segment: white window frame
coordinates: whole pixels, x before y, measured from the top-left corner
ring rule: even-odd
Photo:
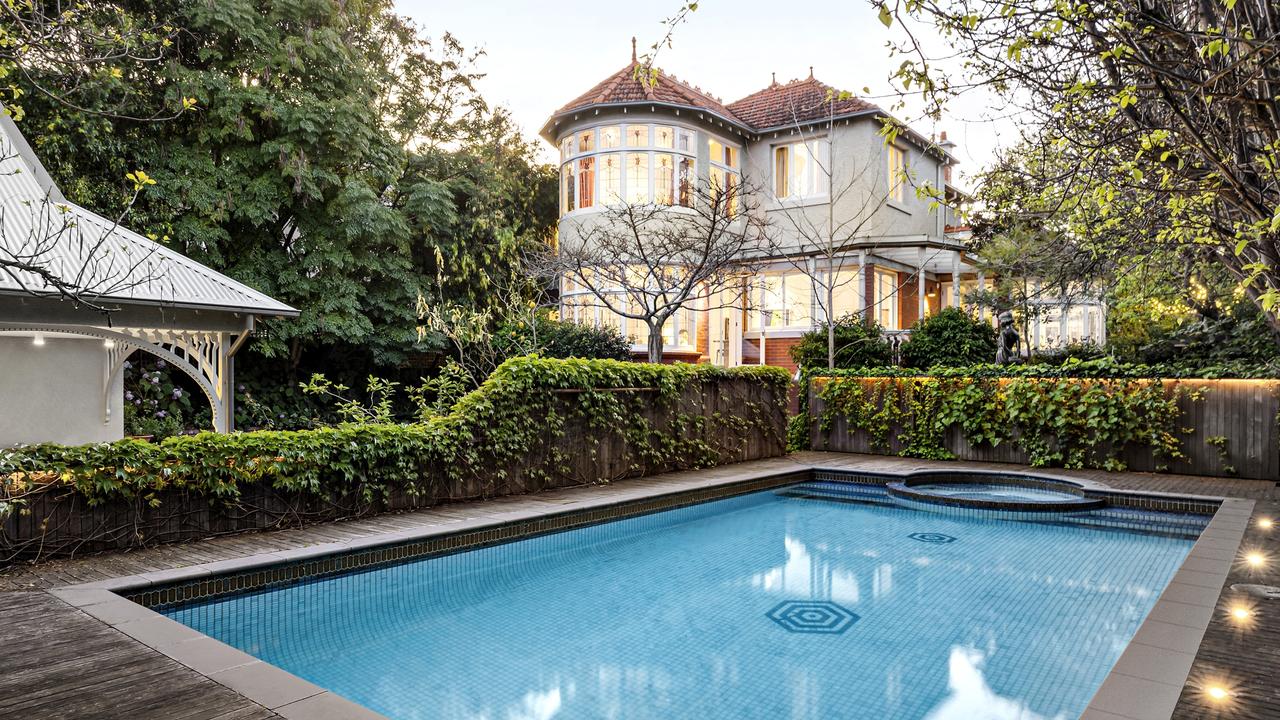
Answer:
[[[908,154],[906,149],[896,144],[887,144],[886,149],[886,163],[888,187],[887,197],[890,202],[901,205],[905,203],[907,182],[906,174],[908,170]],[[895,167],[895,156],[899,161]]]
[[[823,135],[805,140],[796,140],[788,142],[777,143],[770,146],[770,163],[773,194],[778,202],[812,202],[828,200],[830,193],[830,178],[827,172],[831,169],[830,142],[827,136]],[[793,191],[792,173],[798,148],[803,148],[809,160],[814,182],[813,192],[806,194],[798,194]],[[786,147],[788,159],[788,195],[777,197],[777,150]],[[816,157],[809,146],[820,143],[820,151]]]
[[[673,204],[667,207],[678,210],[684,208],[679,203],[679,169],[681,158],[692,159],[695,181],[699,177],[698,148],[698,129],[674,122],[630,122],[621,119],[576,128],[559,139],[558,143],[561,148],[561,175],[565,165],[572,165],[576,174],[577,160],[587,157],[596,157],[594,179],[593,206],[586,208],[579,207],[576,202],[573,210],[566,212],[565,194],[563,184],[560,191],[559,218],[598,211],[616,203],[604,193],[601,155],[616,154],[622,163],[618,199],[624,203],[628,195],[626,156],[631,155],[647,155],[648,202],[655,201],[657,188],[656,155],[661,154],[673,155]],[[626,128],[641,126],[647,127],[648,144],[644,146],[628,146]],[[620,146],[611,148],[601,148],[601,128],[618,127],[620,132]],[[655,146],[659,126],[673,129],[673,148]],[[581,152],[577,151],[579,135],[589,131],[593,133],[591,151]],[[692,138],[692,150],[679,150],[680,140],[684,134]],[[719,141],[734,148],[741,166],[741,147]],[[571,151],[566,157],[563,149],[568,138]],[[728,168],[737,176],[740,185],[740,170]]]
[[[815,284],[807,274],[796,269],[763,270],[754,284],[753,292],[755,309],[748,313],[747,331],[755,333],[794,330],[807,330],[813,328],[819,312],[815,299]],[[790,318],[785,316],[786,310],[790,305],[787,279],[798,276],[803,278],[808,283],[808,322],[799,323],[791,322]],[[780,303],[784,313],[783,324],[767,325],[765,321],[766,312],[765,303],[767,279],[778,279]]]

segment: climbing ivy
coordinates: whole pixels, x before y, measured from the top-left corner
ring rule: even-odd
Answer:
[[[158,443],[130,440],[73,447],[47,444],[0,451],[0,500],[11,504],[33,490],[67,489],[95,504],[120,498],[160,504],[163,490],[176,489],[233,503],[247,483],[269,483],[272,488],[317,497],[374,502],[394,492],[443,498],[500,494],[508,479],[519,473],[526,482],[562,485],[613,479],[588,472],[580,454],[596,457],[602,442],[624,441],[626,466],[616,472],[622,475],[648,470],[704,467],[736,457],[751,438],[765,437],[780,445],[788,376],[784,370],[764,367],[724,368],[708,365],[654,365],[608,360],[555,360],[529,356],[505,361],[478,389],[462,397],[448,413],[414,424],[365,423],[296,431],[264,431],[172,437]],[[703,403],[710,391],[719,409],[709,414]]]
[[[811,380],[822,403],[819,426],[828,433],[843,419],[849,432],[864,431],[873,450],[889,453],[896,442],[901,456],[950,460],[954,455],[945,447],[948,428],[956,427],[971,444],[991,446],[1010,442],[1027,454],[1031,465],[1118,470],[1126,468],[1119,455],[1127,448],[1144,447],[1164,461],[1185,457],[1178,436],[1179,398],[1190,393],[1197,400],[1201,394],[1147,379],[1125,378],[1037,377],[1030,373],[1013,377],[991,374],[938,373],[923,377],[896,370],[872,376],[851,372]]]

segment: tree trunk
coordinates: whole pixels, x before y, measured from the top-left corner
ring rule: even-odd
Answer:
[[[833,263],[829,261],[826,294],[826,313],[828,356],[827,370],[834,370],[835,366],[835,331],[834,322],[835,322],[833,305],[834,297],[834,274],[831,269]]]
[[[663,352],[663,339],[660,325],[655,326],[650,323],[647,347],[648,347],[648,362],[653,363],[661,363]]]

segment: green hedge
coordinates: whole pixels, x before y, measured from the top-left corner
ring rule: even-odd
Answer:
[[[608,360],[552,360],[533,356],[507,360],[476,390],[463,397],[447,414],[419,424],[349,425],[297,431],[264,431],[172,437],[158,443],[130,440],[83,446],[40,445],[0,451],[0,507],[34,488],[53,486],[71,489],[92,504],[123,498],[158,503],[163,490],[176,488],[233,502],[245,483],[269,483],[273,488],[320,497],[354,497],[370,503],[393,492],[447,496],[451,487],[478,487],[483,495],[502,483],[510,471],[547,478],[570,468],[565,452],[547,452],[548,445],[563,439],[591,454],[600,438],[564,438],[566,428],[599,427],[601,435],[622,433],[637,462],[696,468],[717,462],[721,450],[704,441],[708,424],[720,424],[722,433],[736,438],[767,431],[783,411],[789,378],[785,370],[763,367],[724,369],[709,365],[654,365]],[[766,387],[768,402],[748,403],[732,415],[705,416],[679,409],[681,394],[701,383],[747,378]],[[645,420],[643,411],[656,405],[667,409],[663,428]],[[608,392],[608,388],[654,388],[648,392]],[[555,391],[573,390],[574,403]]]
[[[865,431],[873,449],[887,453],[896,439],[901,456],[951,460],[955,455],[944,445],[948,427],[958,427],[970,444],[996,446],[1009,442],[1025,453],[1031,465],[1125,470],[1120,454],[1127,448],[1142,447],[1166,461],[1185,456],[1177,435],[1180,413],[1177,402],[1184,389],[1167,389],[1161,382],[1129,378],[1104,379],[1015,373],[991,368],[989,375],[967,374],[958,369],[922,377],[908,372],[864,374],[842,373],[817,382],[816,395],[823,401],[818,421],[822,430],[827,432],[843,417],[849,429]]]

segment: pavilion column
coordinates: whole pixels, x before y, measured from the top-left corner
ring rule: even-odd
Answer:
[[[217,380],[219,407],[214,407],[214,419],[215,431],[226,433],[232,431],[234,424],[234,357],[232,351],[232,344],[230,333],[219,333],[217,351],[219,358],[219,372]]]

